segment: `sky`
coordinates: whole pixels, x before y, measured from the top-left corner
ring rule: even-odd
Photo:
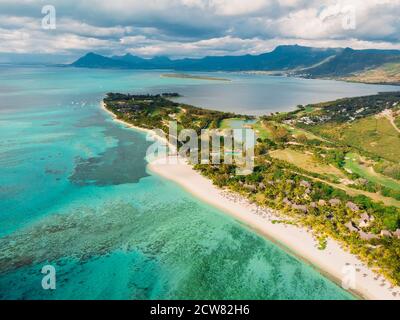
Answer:
[[[32,60],[44,60],[54,62],[70,62],[85,53],[92,52],[108,55],[131,53],[142,57],[167,56],[172,58],[199,57],[210,55],[229,55],[258,54],[273,50],[277,45],[288,44],[296,44],[317,47],[351,47],[356,49],[379,48],[400,49],[400,0],[328,0],[324,1],[310,0],[79,0],[0,0],[0,62]]]

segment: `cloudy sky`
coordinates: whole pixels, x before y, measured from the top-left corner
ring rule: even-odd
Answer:
[[[400,49],[400,0],[328,0],[324,1],[310,0],[79,0],[0,0],[0,57],[14,59],[21,57],[53,57],[57,60],[70,61],[88,51],[92,51],[107,55],[130,53],[145,57],[165,55],[175,58],[186,57],[200,57],[208,55],[236,55],[248,53],[255,54],[269,51],[279,44],[297,44],[321,47],[386,48]],[[56,29],[44,29],[42,8],[46,5],[53,5],[56,12]],[[45,24],[51,20],[45,20]]]

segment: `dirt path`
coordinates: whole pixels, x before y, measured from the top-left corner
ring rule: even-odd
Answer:
[[[387,117],[392,125],[395,129],[397,131],[400,133],[400,129],[396,126],[394,117],[390,116],[391,117]]]
[[[388,119],[395,130],[400,133],[400,129],[396,126],[395,122],[395,118],[393,117],[392,112],[391,110],[386,110],[382,112],[382,115]]]
[[[291,172],[304,176],[313,180],[321,182],[329,185],[335,188],[341,189],[351,196],[363,195],[368,197],[377,202],[383,201],[382,202],[386,205],[391,206],[395,206],[400,207],[400,201],[397,200],[393,198],[383,196],[383,195],[362,190],[352,188],[344,185],[331,182],[315,177],[308,175],[304,173],[301,173],[294,171]]]

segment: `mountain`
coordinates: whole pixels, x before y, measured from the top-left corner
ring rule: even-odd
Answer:
[[[88,53],[71,64],[71,66],[75,67],[94,68],[120,68],[118,69],[126,68],[130,68],[130,64],[124,61],[114,59],[106,57],[103,56],[98,54],[92,53]]]
[[[295,45],[277,46],[272,52],[256,55],[228,56],[210,56],[199,59],[184,59],[172,60],[166,57],[155,57],[151,59],[145,59],[129,54],[121,56],[114,56],[110,58],[91,53],[84,56],[73,63],[72,66],[94,68],[98,67],[103,68],[120,68],[143,69],[170,69],[200,71],[234,71],[257,70],[293,70],[293,69],[310,67],[322,61],[327,58],[339,53],[342,49],[327,49],[306,47]]]
[[[262,59],[260,63],[261,68],[267,70],[275,70],[303,68],[311,66],[323,61],[329,57],[333,56],[341,52],[342,49],[326,49],[306,47],[295,45],[288,45],[284,46],[278,46],[275,50],[270,53],[259,55]]]
[[[361,79],[370,78],[371,82],[377,79],[385,79],[382,83],[386,82],[397,83],[397,70],[389,70],[400,63],[400,50],[379,50],[373,49],[361,50],[334,48],[327,49],[307,47],[295,45],[284,45],[276,47],[272,52],[255,55],[227,56],[209,56],[199,59],[192,59],[188,58],[173,60],[163,56],[146,59],[129,54],[120,56],[106,57],[93,53],[89,53],[74,62],[71,66],[77,67],[98,68],[154,69],[172,69],[180,71],[281,71],[291,75],[313,78],[327,78],[350,79],[358,81],[352,77],[362,74]],[[377,72],[369,72],[376,68]]]
[[[317,66],[309,68],[306,70],[299,72],[310,77],[339,77],[346,76],[357,73],[376,68],[388,63],[400,62],[400,50],[376,50],[372,49],[364,50],[354,50],[350,48],[346,48],[338,54],[327,61]]]
[[[112,56],[111,59],[124,62],[130,65],[135,66],[133,65],[138,65],[138,66],[146,63],[146,60],[142,58],[135,56],[132,55],[128,53],[122,56]]]
[[[313,65],[337,53],[337,49],[324,49],[305,47],[294,45],[292,46],[278,46],[274,51],[258,55],[229,56],[213,57],[206,57],[202,59],[186,59],[175,62],[174,68],[178,70],[193,70],[197,71],[208,70],[213,71],[217,70],[224,71],[266,70],[291,70],[297,68],[302,68]]]

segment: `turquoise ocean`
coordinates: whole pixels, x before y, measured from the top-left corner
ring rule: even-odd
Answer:
[[[145,135],[114,122],[98,105],[108,91],[139,93],[179,92],[184,95],[182,101],[205,107],[254,114],[293,109],[296,104],[321,101],[335,98],[368,94],[395,89],[391,87],[254,75],[216,74],[233,79],[230,83],[199,80],[162,78],[159,71],[96,70],[49,67],[22,67],[0,66],[0,299],[352,299],[355,298],[313,268],[215,208],[201,202],[173,183],[148,173],[146,169],[145,152],[150,143]],[[43,266],[51,264],[56,268],[56,290],[43,290],[41,284]]]

